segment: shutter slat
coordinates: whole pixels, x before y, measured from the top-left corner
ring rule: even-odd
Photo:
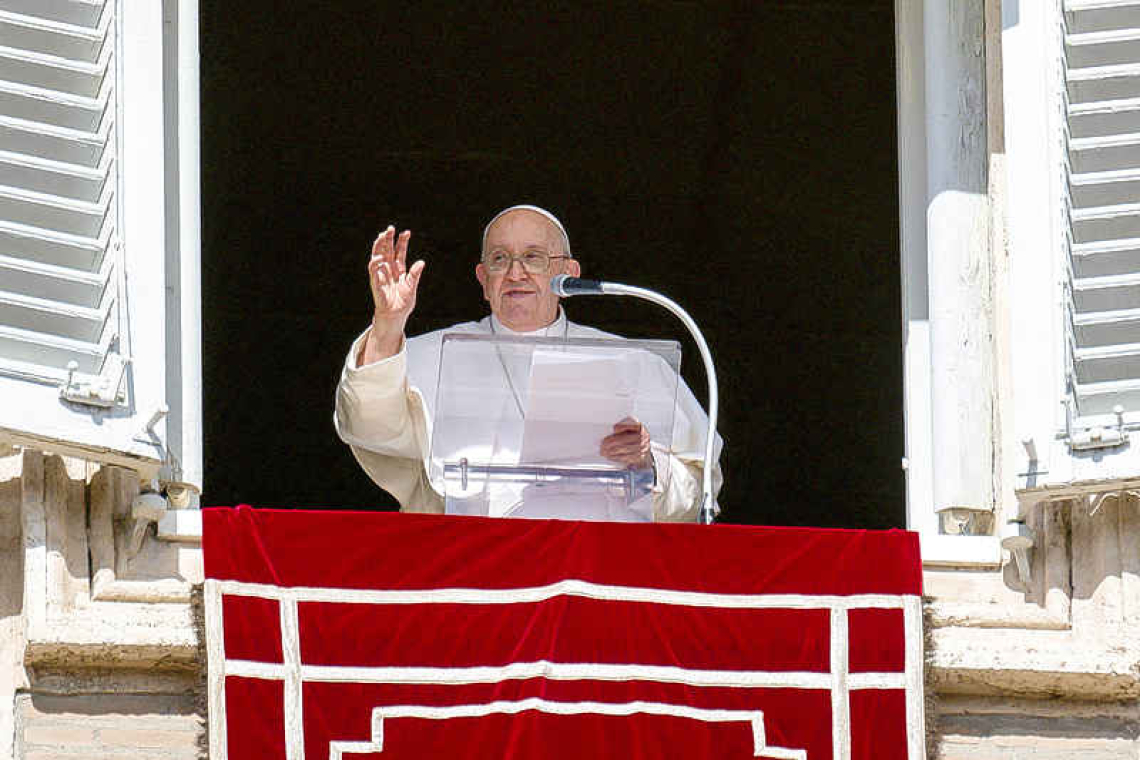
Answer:
[[[1140,59],[1140,29],[1116,29],[1109,31],[1070,35],[1065,39],[1068,49],[1068,64],[1075,69],[1108,65],[1126,65]]]
[[[12,82],[29,84],[79,96],[94,97],[98,94],[107,68],[107,61],[101,63],[90,63],[9,48],[0,46],[0,79]]]
[[[89,27],[98,27],[106,4],[101,0],[4,0],[3,7],[8,12],[71,25]]]
[[[1140,97],[1140,64],[1114,64],[1103,66],[1068,70],[1068,89],[1070,102],[1083,103]]]
[[[1140,204],[1129,203],[1116,205],[1073,210],[1072,215],[1073,240],[1078,243],[1140,237]]]
[[[0,255],[0,280],[4,290],[40,299],[53,299],[63,303],[81,307],[96,308],[104,302],[112,271],[110,266],[99,272],[86,272]]]
[[[92,271],[100,266],[107,251],[107,242],[99,239],[67,234],[59,231],[32,227],[5,220],[0,220],[0,252],[32,261],[70,268]]]
[[[90,203],[13,187],[0,186],[0,216],[32,226],[50,228],[76,235],[98,237],[107,218],[107,211],[110,204],[110,195],[105,196],[100,202]]]
[[[71,305],[55,299],[38,298],[6,292],[0,288],[0,323],[23,330],[40,332],[89,343],[98,343],[103,334],[110,316],[110,303],[94,309]]]
[[[64,378],[69,361],[77,362],[81,373],[98,374],[118,334],[118,292],[119,252],[115,240],[116,189],[115,160],[114,3],[97,0],[0,0],[0,373],[55,380]]]
[[[8,368],[12,373],[31,377],[40,376],[57,381],[65,377],[68,362],[77,361],[79,372],[94,375],[99,373],[106,358],[110,342],[89,343],[40,332],[0,325],[0,351],[11,364]]]
[[[17,118],[26,123],[36,123],[65,128],[88,134],[98,133],[107,112],[108,92],[106,88],[98,97],[92,98],[70,95],[47,89],[18,83],[0,81],[0,112]]]
[[[1093,33],[1111,31],[1116,29],[1140,27],[1140,3],[1135,0],[1067,0],[1065,4],[1067,25],[1069,33]]]
[[[1076,392],[1081,404],[1081,414],[1085,416],[1110,415],[1116,405],[1124,406],[1126,410],[1133,409],[1140,409],[1140,381],[1134,379],[1099,383],[1077,383]]]
[[[103,157],[108,141],[108,136],[105,129],[98,133],[86,132],[0,115],[0,145],[11,151],[47,159],[93,167],[98,166]]]
[[[7,11],[0,9],[0,45],[76,60],[96,61],[104,49],[106,34],[106,28],[92,28],[63,23]]]
[[[103,192],[110,167],[95,169],[23,155],[0,151],[0,185],[22,187],[35,192],[91,203],[98,202]]]
[[[1069,149],[1073,171],[1080,173],[1104,172],[1128,168],[1140,168],[1140,133],[1126,133],[1089,138],[1071,139]]]
[[[1107,241],[1098,241],[1091,243],[1074,245],[1072,251],[1074,275],[1078,278],[1087,278],[1117,275],[1140,271],[1140,238]]]
[[[1070,134],[1076,139],[1134,133],[1140,133],[1140,98],[1127,98],[1118,100],[1102,101],[1080,104],[1073,104],[1069,109],[1069,120]]]
[[[1101,206],[1122,205],[1131,199],[1140,198],[1140,169],[1126,169],[1113,171],[1073,175],[1070,180],[1073,204],[1075,209],[1083,209]]]
[[[1100,347],[1125,344],[1140,333],[1140,308],[1077,314],[1074,319],[1074,324],[1078,345],[1086,347]]]

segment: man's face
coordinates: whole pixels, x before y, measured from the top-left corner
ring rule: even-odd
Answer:
[[[529,252],[540,251],[552,256],[565,256],[561,236],[556,226],[540,214],[524,209],[508,212],[494,223],[487,234],[483,260],[476,266],[476,274],[493,314],[510,329],[521,332],[538,330],[550,324],[557,316],[559,298],[550,291],[550,279],[559,272],[579,277],[580,268],[576,260],[563,258],[551,258],[549,268],[542,274],[528,272],[520,260],[513,260],[505,271],[493,272],[484,263],[489,256],[499,253],[520,257]]]

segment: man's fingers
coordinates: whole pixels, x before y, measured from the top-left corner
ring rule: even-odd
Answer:
[[[395,258],[401,267],[406,266],[406,255],[411,234],[411,230],[404,230],[397,238],[395,244]]]
[[[408,272],[409,281],[413,294],[418,287],[419,282],[426,265],[423,260],[417,260]]]
[[[380,233],[373,244],[371,253],[373,257],[380,256],[384,253],[386,241],[390,242],[391,235],[394,233],[394,229],[390,224],[390,226]]]
[[[626,417],[614,425],[614,432],[603,439],[600,448],[601,455],[611,460],[630,466],[642,466],[649,454],[649,439],[648,432],[639,421],[631,417]]]
[[[638,452],[645,448],[645,444],[640,435],[629,433],[616,433],[603,439],[601,446],[601,453],[605,456]]]
[[[372,256],[382,256],[389,259],[395,258],[393,243],[396,234],[394,226],[389,225],[377,238],[374,242],[372,248]]]

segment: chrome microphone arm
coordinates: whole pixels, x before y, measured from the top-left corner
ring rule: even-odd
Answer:
[[[719,401],[717,378],[711,354],[702,332],[689,314],[673,300],[657,292],[638,287],[615,283],[585,280],[560,274],[551,279],[551,288],[554,293],[563,297],[582,295],[617,295],[633,297],[652,302],[668,310],[684,324],[696,342],[704,364],[708,385],[708,419],[702,476],[702,498],[698,519],[701,524],[711,524],[715,516],[713,493],[712,471],[715,466],[714,453]]]

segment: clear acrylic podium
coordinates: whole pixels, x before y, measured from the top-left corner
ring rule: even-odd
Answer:
[[[633,470],[600,456],[601,439],[613,432],[613,425],[630,416],[647,427],[654,450],[670,451],[679,380],[680,346],[676,341],[498,336],[456,333],[443,336],[431,442],[429,477],[436,486],[442,483],[446,513],[489,516],[626,521],[653,520],[651,489],[655,477],[668,478],[668,468]]]

